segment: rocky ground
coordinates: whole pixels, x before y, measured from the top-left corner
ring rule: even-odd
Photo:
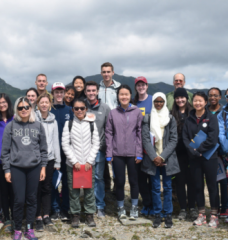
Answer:
[[[177,202],[174,202],[174,209],[173,218],[174,226],[170,229],[165,229],[164,224],[159,228],[155,230],[152,226],[153,218],[146,218],[142,216],[136,221],[125,220],[121,222],[117,219],[115,196],[111,193],[106,193],[106,215],[105,219],[98,219],[95,215],[96,228],[89,228],[84,223],[84,217],[82,214],[80,228],[76,229],[71,227],[70,223],[66,222],[57,221],[52,229],[47,229],[43,232],[36,232],[36,236],[40,239],[45,240],[80,239],[88,238],[86,239],[129,240],[148,240],[163,239],[161,240],[170,239],[219,239],[228,240],[228,224],[220,220],[219,228],[215,229],[209,228],[206,226],[197,227],[192,225],[192,222],[189,218],[185,221],[179,221],[177,217],[179,210]],[[126,197],[125,198],[125,205],[128,215],[131,206],[129,186],[127,182],[125,190]],[[0,238],[6,240],[12,239],[11,235],[4,234],[3,229],[1,229]],[[208,199],[208,193],[205,188],[205,193],[207,197],[207,206],[209,206]],[[139,205],[140,211],[142,207],[141,199]],[[207,213],[208,221],[209,219],[209,208]]]

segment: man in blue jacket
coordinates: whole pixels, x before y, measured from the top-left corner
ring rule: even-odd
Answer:
[[[64,96],[65,88],[64,84],[60,82],[57,82],[52,85],[53,103],[54,107],[51,108],[51,111],[55,116],[58,126],[59,135],[59,139],[61,155],[61,166],[60,170],[62,173],[62,206],[60,206],[60,202],[58,189],[54,189],[54,187],[53,186],[52,197],[52,209],[53,213],[51,217],[52,221],[58,220],[59,216],[61,220],[69,220],[68,209],[69,211],[69,196],[67,180],[66,163],[66,157],[62,149],[61,142],[63,129],[66,121],[72,120],[73,118],[73,113],[71,107],[65,105],[64,100],[63,102]]]

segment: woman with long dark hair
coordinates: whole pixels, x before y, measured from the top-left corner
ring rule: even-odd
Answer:
[[[178,143],[176,148],[176,152],[180,168],[180,172],[176,174],[176,188],[177,196],[180,207],[180,212],[178,216],[179,220],[184,220],[187,216],[187,209],[186,196],[188,196],[188,206],[191,219],[194,220],[199,216],[195,208],[195,194],[194,185],[191,174],[189,166],[189,160],[186,148],[183,141],[182,135],[182,131],[185,121],[189,114],[192,109],[191,105],[188,101],[188,96],[187,91],[183,88],[177,88],[174,94],[174,102],[173,107],[171,113],[174,117],[176,119],[177,125],[178,139]],[[187,183],[187,194],[185,187]]]
[[[1,205],[0,210],[1,208],[3,209],[4,219],[4,226],[3,228],[5,232],[11,232],[14,224],[13,221],[13,193],[12,184],[7,182],[4,176],[4,172],[2,168],[2,163],[0,157],[0,189]],[[0,155],[1,157],[2,142],[4,130],[8,123],[12,121],[13,119],[14,114],[12,104],[10,98],[4,93],[0,93]],[[11,212],[11,219],[10,221],[10,217],[9,208]]]
[[[64,101],[67,106],[73,107],[73,103],[76,96],[76,92],[74,87],[72,86],[66,86],[65,89]]]
[[[208,189],[211,208],[211,217],[208,226],[215,228],[219,225],[217,214],[218,210],[217,193],[217,179],[218,159],[218,155],[216,150],[208,160],[202,155],[213,148],[218,143],[219,131],[218,122],[217,117],[210,112],[206,107],[208,100],[207,95],[203,92],[196,92],[193,96],[193,105],[194,109],[190,112],[189,116],[186,120],[183,129],[183,141],[188,152],[189,156],[190,169],[193,179],[195,185],[196,195],[196,200],[198,208],[199,214],[197,219],[192,224],[200,226],[207,223],[206,220],[205,207],[204,184],[204,176],[205,176]],[[207,136],[206,140],[202,142],[198,148],[194,149],[190,144],[194,138],[199,132],[200,130],[204,132]]]
[[[84,92],[85,88],[85,83],[86,83],[85,79],[81,76],[77,76],[73,78],[72,85],[75,89],[76,92],[75,99],[82,99],[82,100],[86,99],[86,96]]]

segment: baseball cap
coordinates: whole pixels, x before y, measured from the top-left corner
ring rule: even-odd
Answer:
[[[65,89],[65,85],[63,83],[59,82],[55,82],[52,86],[52,90],[54,90],[58,88],[66,90]]]
[[[135,79],[135,85],[140,81],[141,81],[147,84],[148,83],[146,78],[142,76],[138,77]]]

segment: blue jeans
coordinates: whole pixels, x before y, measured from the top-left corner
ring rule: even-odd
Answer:
[[[104,178],[105,160],[105,153],[100,151],[98,151],[95,161],[95,185],[94,190],[96,201],[96,202],[97,209],[104,209],[105,205],[104,199],[105,195],[105,185]]]
[[[61,210],[65,212],[68,212],[69,208],[69,193],[68,189],[67,176],[66,165],[65,161],[61,163],[61,167],[60,170],[62,173],[62,206],[60,206],[60,200],[59,193],[58,189],[55,189],[52,185],[52,201],[51,203],[52,207],[52,211],[55,212],[60,212]]]
[[[155,176],[151,176],[152,192],[152,197],[154,213],[156,215],[161,215],[162,217],[166,217],[169,213],[169,215],[172,214],[173,210],[172,197],[172,183],[171,176],[167,176],[165,167],[157,167],[156,170],[156,174]],[[160,173],[162,174],[163,186],[163,197],[164,195],[163,209],[162,207],[161,194],[160,187],[161,189],[160,182]],[[163,215],[162,213],[162,208],[164,213]]]

